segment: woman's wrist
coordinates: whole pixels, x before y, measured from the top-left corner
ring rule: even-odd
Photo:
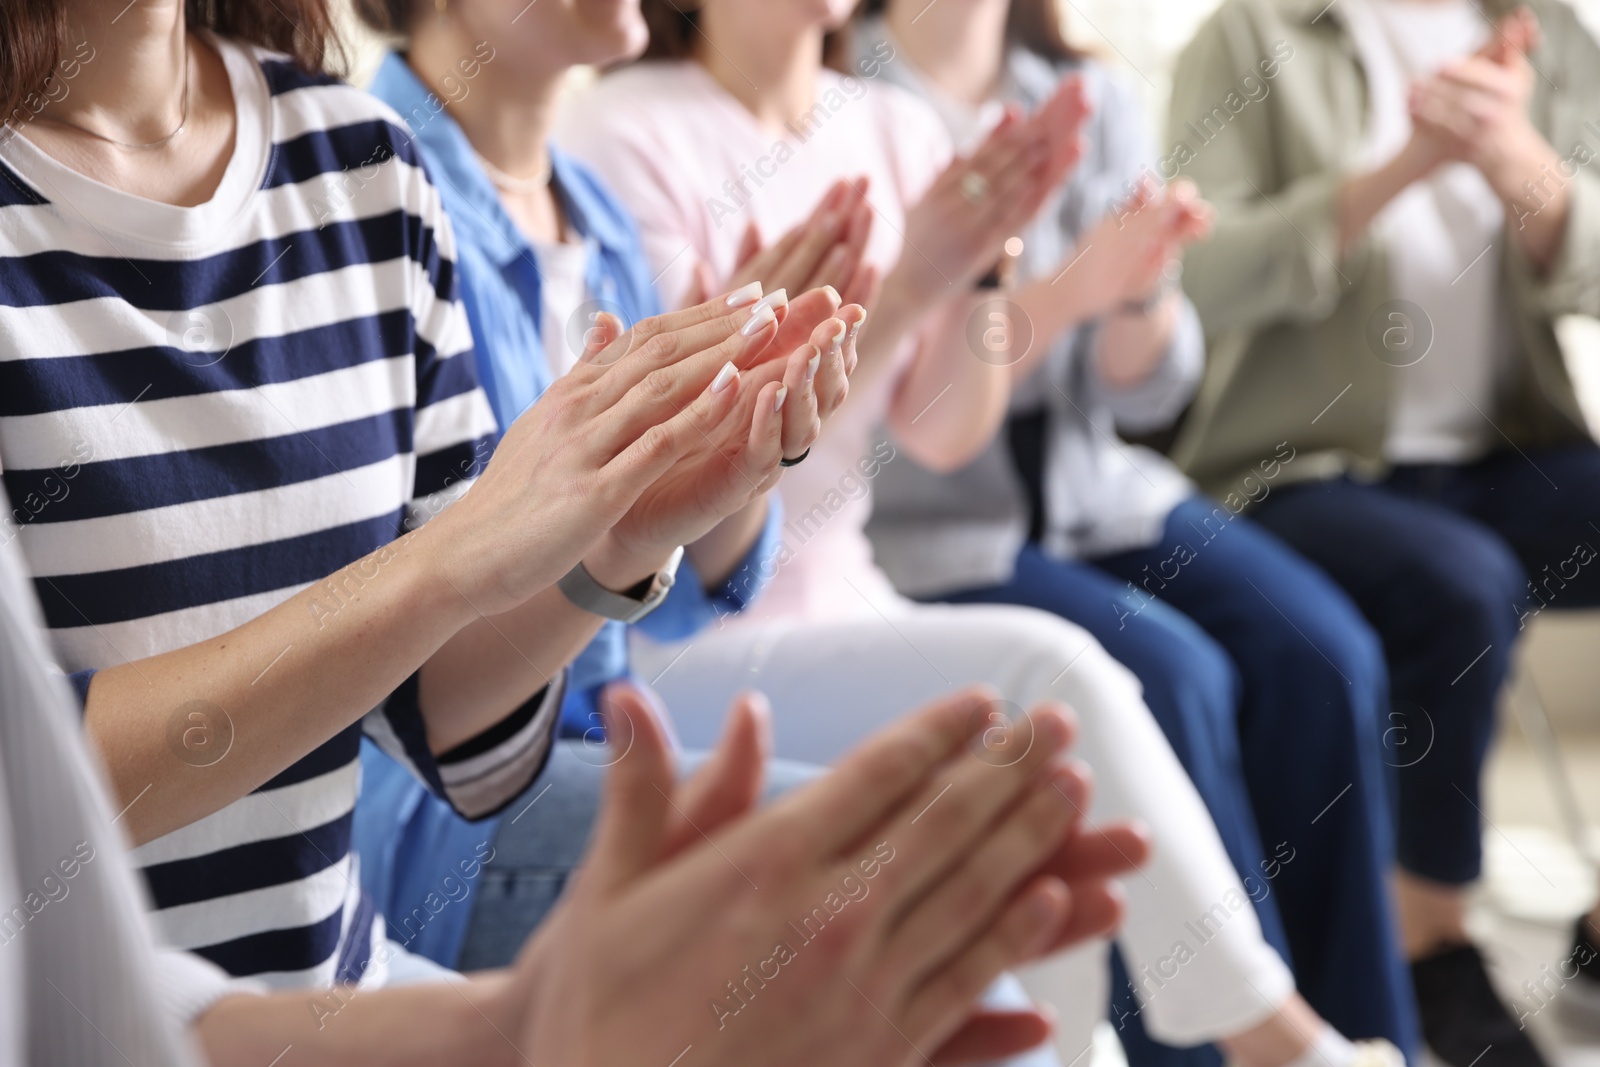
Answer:
[[[413,612],[426,612],[429,618],[448,621],[451,636],[480,616],[498,614],[516,605],[504,605],[505,593],[486,584],[496,581],[490,569],[483,566],[491,556],[456,529],[448,511],[391,544],[388,549],[411,558],[412,585],[405,597]]]
[[[582,559],[582,565],[596,583],[613,592],[623,593],[661,572],[678,546],[641,545],[635,546],[626,543],[608,531]]]

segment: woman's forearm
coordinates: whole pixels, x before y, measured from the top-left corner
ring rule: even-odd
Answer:
[[[1542,274],[1550,269],[1560,254],[1568,226],[1571,204],[1571,183],[1550,179],[1550,175],[1559,175],[1562,162],[1558,154],[1538,132],[1530,126],[1519,131],[1512,144],[1484,169],[1486,178],[1507,205],[1507,218],[1511,234],[1534,269]],[[1531,211],[1527,205],[1531,198],[1536,207]],[[1529,189],[1536,191],[1537,196],[1529,197]]]
[[[969,342],[968,320],[992,294],[976,291],[950,300],[930,317],[920,336],[921,349],[897,387],[888,419],[897,441],[922,465],[939,472],[955,471],[971,461],[989,444],[1002,425],[1010,400],[1012,376],[1008,367],[977,352]]]
[[[1096,368],[1104,384],[1117,389],[1133,389],[1149,378],[1167,357],[1176,327],[1182,297],[1175,292],[1167,294],[1148,314],[1116,314],[1106,318],[1097,336],[1095,354]]]
[[[720,522],[702,537],[685,547],[685,553],[708,592],[723,586],[747,558],[765,526],[770,505],[766,494],[761,494],[739,511]]]
[[[1424,177],[1436,167],[1440,158],[1420,139],[1414,136],[1402,151],[1387,163],[1373,170],[1347,178],[1339,189],[1337,203],[1340,254],[1346,254],[1364,237],[1372,223],[1387,205],[1412,184]]]
[[[1094,317],[1094,311],[1082,297],[1084,289],[1075,285],[1069,260],[1065,269],[1051,277],[1042,276],[1018,289],[1009,299],[1025,318],[1027,327],[1032,330],[1032,344],[1024,356],[1011,366],[1013,379],[1019,382],[1029,378],[1050,353],[1058,340]]]
[[[84,725],[102,755],[132,840],[138,844],[179,828],[240,799],[343,730],[381,702],[471,618],[471,609],[434,566],[428,527],[423,527],[314,584],[245,624],[208,640],[97,672],[88,691]]]
[[[352,987],[313,991],[231,996],[217,1002],[196,1021],[193,1032],[211,1067],[340,1067],[355,1063],[377,1067],[421,1067],[449,1063],[510,1067],[526,1060],[514,1043],[520,1036],[521,1013],[512,1002],[510,977],[498,971],[460,978],[457,982],[362,990]]]

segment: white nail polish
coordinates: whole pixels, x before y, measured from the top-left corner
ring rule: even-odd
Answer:
[[[824,288],[826,292],[830,294],[836,307],[842,303],[842,299],[836,289],[830,285],[825,285]]]
[[[776,319],[775,313],[770,306],[757,305],[752,311],[751,318],[740,331],[743,336],[752,336],[764,329],[769,325],[775,323]]]
[[[813,380],[818,372],[820,365],[821,357],[821,353],[813,347],[816,354],[807,362],[806,377],[807,382]]]
[[[865,313],[862,318],[856,321],[849,329],[849,339],[854,340],[859,333],[866,320]]]
[[[831,350],[833,354],[838,355],[842,348],[847,332],[847,328],[844,323],[840,321],[831,342]]]
[[[788,392],[788,386],[781,386],[775,397],[773,409],[775,413],[782,411]]]
[[[738,375],[738,370],[730,360],[721,368],[711,384],[711,392],[715,394],[722,393]]]
[[[757,304],[758,307],[774,308],[787,306],[787,296],[786,289],[780,288],[762,298]]]
[[[760,282],[752,282],[732,292],[726,299],[726,305],[731,308],[738,308],[748,306],[757,302],[762,296],[763,288]]]

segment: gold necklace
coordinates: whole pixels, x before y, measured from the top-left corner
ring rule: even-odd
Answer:
[[[160,139],[144,143],[135,143],[125,142],[105,135],[74,122],[52,116],[40,115],[44,120],[73,129],[92,137],[126,150],[147,150],[163,146],[183,132],[189,116],[190,98],[190,61],[187,43],[184,50],[184,78],[182,94],[180,123],[172,132]]]
[[[523,177],[514,176],[495,166],[480,153],[473,151],[476,158],[493,184],[504,191],[515,193],[525,193],[540,190],[549,185],[552,175],[551,168],[548,162],[534,175]]]

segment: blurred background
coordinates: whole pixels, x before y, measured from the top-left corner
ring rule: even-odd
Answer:
[[[1474,918],[1508,999],[1528,1001],[1523,983],[1540,978],[1540,968],[1561,958],[1570,946],[1571,918],[1592,904],[1600,851],[1600,613],[1545,613],[1531,624],[1515,683],[1503,697],[1503,729],[1489,772],[1486,842],[1487,876]],[[1069,30],[1076,41],[1120,69],[1145,102],[1154,129],[1164,129],[1171,68],[1181,48],[1221,0],[1062,0]],[[1600,435],[1600,321],[1572,319],[1561,327],[1567,358],[1592,428]],[[1559,1067],[1600,1067],[1600,1034],[1574,1033],[1555,1010],[1536,1014],[1529,1024]],[[352,78],[363,83],[375,68],[378,44],[351,21]],[[1600,0],[1572,0],[1587,23],[1600,36]]]

